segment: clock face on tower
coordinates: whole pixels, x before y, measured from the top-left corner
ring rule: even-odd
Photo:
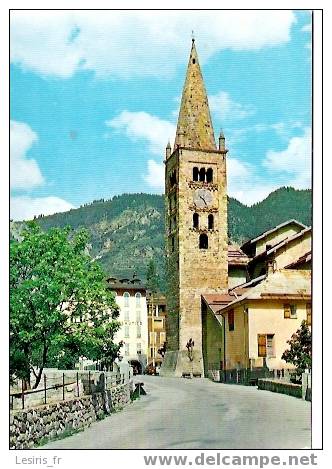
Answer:
[[[213,200],[212,195],[210,191],[206,189],[197,189],[194,194],[193,200],[194,204],[195,205],[199,208],[202,208],[211,206]]]

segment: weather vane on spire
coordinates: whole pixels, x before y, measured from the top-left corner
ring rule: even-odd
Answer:
[[[192,30],[192,40],[194,43],[195,39],[194,30]]]

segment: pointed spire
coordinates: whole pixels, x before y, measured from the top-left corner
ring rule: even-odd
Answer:
[[[192,45],[182,97],[178,121],[174,149],[177,145],[192,148],[197,148],[207,150],[216,150],[216,146],[211,118],[209,109],[207,96],[198,60],[194,36],[192,39]]]
[[[219,150],[224,151],[225,149],[225,138],[223,130],[221,128],[219,138]]]
[[[168,159],[171,155],[171,148],[170,141],[168,141],[168,143],[166,147],[166,159]]]

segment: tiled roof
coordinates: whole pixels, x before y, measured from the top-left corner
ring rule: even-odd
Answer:
[[[136,278],[130,279],[126,278],[120,279],[113,277],[111,277],[107,279],[107,287],[112,290],[135,290],[139,291],[146,290],[146,286],[142,283],[140,279]]]
[[[291,224],[295,224],[299,226],[302,230],[308,227],[295,219],[291,219],[278,225],[262,233],[256,237],[252,239],[246,241],[241,247],[242,248],[254,243],[261,239],[278,230],[283,227]]]
[[[249,263],[257,260],[258,258],[268,256],[291,242],[292,242],[302,237],[306,234],[310,232],[311,232],[311,227],[307,227],[301,231],[300,232],[286,238],[275,245],[268,250],[266,250],[249,260]]]
[[[235,296],[234,294],[230,294],[226,293],[224,294],[206,294],[202,295],[202,297],[205,302],[213,312],[216,312],[226,305],[230,302],[234,300]]]
[[[238,246],[234,245],[229,245],[228,248],[228,265],[236,266],[239,265],[247,265],[247,264],[250,259]]]
[[[312,257],[311,255],[311,251],[308,252],[301,256],[295,261],[284,267],[287,269],[289,269],[295,267],[304,263],[310,262]]]
[[[238,289],[234,289],[228,293],[232,293],[233,290],[237,297],[227,304],[222,307],[216,314],[221,314],[228,308],[245,300],[257,300],[266,298],[273,299],[294,299],[296,298],[307,299],[311,298],[311,272],[309,271],[285,269],[281,269],[267,276],[251,288],[248,281],[247,287],[241,286],[242,290]]]

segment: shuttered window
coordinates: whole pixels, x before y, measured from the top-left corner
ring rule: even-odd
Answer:
[[[284,318],[290,318],[294,319],[297,318],[297,309],[296,304],[284,304]]]
[[[291,318],[297,318],[297,308],[295,304],[292,304],[290,305],[291,309]]]
[[[228,313],[228,321],[229,331],[234,331],[234,310],[230,310]]]
[[[275,357],[274,346],[274,334],[259,334],[258,337],[258,356],[261,357]]]
[[[266,357],[266,335],[259,334],[258,337],[258,356],[261,357]]]
[[[272,334],[267,334],[266,339],[266,353],[267,357],[273,357],[275,356],[274,349],[274,335]]]
[[[311,303],[307,303],[306,306],[306,322],[308,326],[311,326],[312,322],[312,318]]]
[[[290,318],[291,316],[291,309],[290,304],[284,304],[284,318]]]

